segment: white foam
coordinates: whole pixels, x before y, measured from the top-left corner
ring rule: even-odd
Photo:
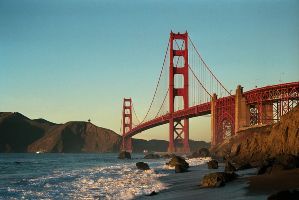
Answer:
[[[159,181],[159,177],[165,176],[174,172],[173,168],[166,165],[167,160],[162,159],[149,162],[151,169],[143,171],[136,168],[135,163],[116,163],[112,166],[104,166],[70,170],[71,171],[61,170],[53,171],[53,173],[47,175],[34,178],[28,180],[30,190],[29,188],[7,189],[11,192],[16,192],[21,193],[23,198],[28,199],[32,198],[39,199],[80,199],[84,200],[93,199],[105,199],[109,200],[118,199],[132,199],[138,196],[148,194],[154,191],[158,192],[167,188],[167,185]],[[190,166],[202,165],[212,159],[210,158],[194,158],[186,160]]]
[[[189,166],[196,166],[204,164],[211,160],[211,157],[204,157],[200,158],[192,158],[187,160],[187,161],[189,164]]]
[[[153,170],[148,170],[144,171],[138,170],[137,171],[136,166],[129,164],[99,168],[95,170],[109,174],[119,175],[113,178],[103,176],[96,179],[92,177],[89,178],[85,176],[74,183],[75,188],[77,188],[78,192],[72,195],[73,198],[78,199],[87,199],[96,197],[100,197],[100,199],[132,199],[137,196],[140,195],[150,194],[153,190],[157,192],[161,190],[166,189],[166,185],[165,185],[158,180],[158,178],[166,174],[158,174]]]

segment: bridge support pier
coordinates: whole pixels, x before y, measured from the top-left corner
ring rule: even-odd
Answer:
[[[268,102],[268,104],[264,104],[263,106],[263,110],[262,114],[263,112],[262,123],[265,124],[271,124],[273,121],[273,103],[269,104]]]
[[[216,107],[217,95],[214,93],[212,97],[211,104],[211,145],[214,146],[217,144],[217,140],[216,123]]]
[[[189,109],[189,73],[188,66],[189,68],[188,61],[188,33],[175,33],[171,32],[169,42],[170,46],[170,50],[169,75],[169,111],[171,115],[175,112],[174,105],[175,97],[183,97],[184,109]],[[173,117],[169,121],[169,143],[168,152],[175,152],[180,151],[186,153],[190,153],[189,142],[189,119],[182,119],[175,121]],[[181,76],[183,81],[183,86],[175,86],[174,82],[175,76]],[[177,40],[182,41],[182,47],[174,48],[174,44],[178,45]],[[178,66],[180,58],[183,62],[182,66]],[[177,61],[173,61],[175,57],[178,57]],[[182,143],[183,147],[179,147]]]
[[[126,151],[131,153],[132,151],[132,139],[131,137],[127,137],[127,138],[123,136],[121,151]]]
[[[123,107],[122,124],[122,141],[121,150],[124,151],[132,152],[132,141],[131,137],[126,136],[126,134],[127,132],[132,130],[132,100],[131,98],[125,99],[127,98],[124,98],[123,103]]]
[[[174,119],[172,119],[174,118],[170,119],[169,124],[169,141],[168,152],[170,153],[175,152],[174,139]]]
[[[235,99],[235,134],[241,129],[239,128],[245,127],[250,125],[250,118],[249,107],[246,102],[246,98],[243,95],[243,87],[240,86],[242,85],[238,85],[236,90]]]

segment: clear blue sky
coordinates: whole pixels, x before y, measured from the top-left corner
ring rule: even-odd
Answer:
[[[227,1],[222,0],[182,1],[137,1],[61,0],[0,0],[0,111],[18,111],[31,118],[43,118],[59,123],[75,120],[86,120],[90,118],[94,124],[119,132],[122,101],[122,97],[133,97],[138,115],[143,116],[150,102],[162,62],[170,30],[183,32],[187,30],[206,61],[216,75],[228,89],[234,90],[239,83],[247,90],[252,89],[255,85],[261,86],[299,80],[299,1],[256,0],[246,1],[237,0]],[[210,140],[209,123],[208,118],[192,119],[191,139]],[[160,138],[167,139],[168,135],[164,129],[154,129],[139,136],[143,138]]]

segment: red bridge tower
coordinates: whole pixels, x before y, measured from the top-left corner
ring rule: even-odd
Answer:
[[[169,40],[170,47],[170,54],[169,77],[169,110],[170,114],[174,114],[174,105],[175,97],[183,97],[184,109],[189,109],[189,99],[188,88],[189,84],[188,73],[188,32],[182,34],[170,32],[170,42]],[[186,153],[190,152],[189,143],[189,119],[183,119],[175,120],[172,116],[169,121],[169,144],[168,151],[171,152],[182,151]],[[183,80],[183,88],[176,88],[174,84],[175,76],[182,76]],[[181,49],[174,49],[174,41],[177,45],[177,40],[182,40],[183,44]],[[178,56],[178,59],[183,59],[183,66],[177,66],[178,63],[174,63],[174,58]],[[179,148],[182,143],[183,149]]]
[[[123,136],[122,143],[122,150],[125,151],[132,152],[132,141],[131,137],[125,137],[127,132],[132,130],[132,99],[130,98],[128,99],[124,98],[123,103],[123,107],[122,124],[122,132]]]

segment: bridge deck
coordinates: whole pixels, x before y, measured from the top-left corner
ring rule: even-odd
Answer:
[[[287,83],[269,86],[258,88],[248,91],[243,94],[246,98],[247,104],[264,103],[274,102],[278,100],[286,100],[299,99],[299,82],[290,82],[292,83]],[[172,114],[168,113],[162,116],[156,118],[152,120],[142,123],[136,127],[135,127],[130,131],[126,133],[125,137],[131,137],[139,133],[148,129],[162,125],[168,123],[171,118],[178,120],[200,116],[206,115],[211,113],[211,103],[207,102],[199,105],[194,106],[184,110],[178,110]],[[233,96],[224,97],[217,100],[220,104],[227,99],[234,98],[234,94]]]
[[[143,123],[132,129],[131,131],[127,132],[125,137],[131,137],[139,133],[148,129],[162,125],[168,123],[169,121],[172,117],[176,120],[177,120],[199,116],[210,114],[211,110],[211,106],[210,102],[198,105],[189,108],[185,110],[179,110],[173,113],[172,115],[168,113],[164,115]]]

